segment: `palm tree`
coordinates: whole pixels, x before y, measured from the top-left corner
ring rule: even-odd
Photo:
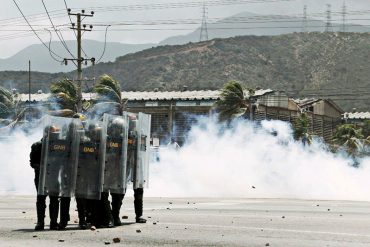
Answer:
[[[347,151],[350,155],[355,156],[360,148],[362,147],[362,142],[363,136],[361,132],[361,129],[356,128],[355,125],[351,124],[344,124],[340,126],[339,126],[334,134],[334,137],[333,142],[346,148]]]
[[[21,101],[19,100],[18,95],[19,94],[14,94],[10,91],[0,86],[0,114],[8,120],[4,121],[7,126],[8,127],[12,127],[21,120],[24,116],[24,114],[28,108],[29,107],[22,107]]]
[[[294,139],[296,140],[300,140],[305,146],[306,142],[307,144],[311,144],[312,140],[312,136],[309,132],[309,121],[308,117],[306,113],[302,113],[297,119],[295,122],[294,126],[293,124],[294,135]]]
[[[114,112],[120,115],[123,113],[124,108],[126,101],[121,98],[121,92],[120,83],[104,73],[100,78],[98,83],[94,87],[94,92],[96,92],[98,96],[97,103],[94,107],[96,111],[100,111],[101,114],[105,112]]]
[[[10,114],[12,111],[13,110],[15,101],[12,92],[0,86],[0,113]]]
[[[68,110],[73,113],[77,113],[78,92],[78,88],[77,84],[73,81],[68,79],[64,79],[57,82],[51,84],[50,89],[52,95],[50,100],[56,102],[57,106],[58,106],[58,110]]]
[[[254,90],[248,88],[244,89],[239,82],[234,81],[230,81],[225,84],[221,91],[220,95],[220,99],[216,102],[216,106],[219,112],[220,120],[228,120],[232,118],[241,116],[245,114],[251,108],[251,104],[250,97],[254,95]]]

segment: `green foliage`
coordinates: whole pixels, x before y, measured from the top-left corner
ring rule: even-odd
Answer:
[[[345,147],[348,152],[349,153],[354,156],[358,152],[361,147],[361,144],[363,137],[361,130],[354,125],[352,124],[344,124],[339,126],[334,134],[333,142],[338,145]]]
[[[220,116],[220,120],[228,120],[234,117],[241,116],[245,114],[249,107],[250,102],[250,98],[255,92],[251,89],[247,89],[248,93],[246,96],[243,88],[239,82],[234,81],[230,81],[225,84],[220,93],[220,99],[216,103],[217,110],[219,111]]]
[[[306,143],[310,144],[312,140],[312,136],[309,132],[309,119],[306,113],[302,113],[299,117],[295,122],[295,125],[293,126],[294,134],[294,139],[297,140],[301,140],[304,144]]]
[[[100,77],[100,78],[99,82],[94,86],[94,90],[99,96],[100,100],[105,101],[109,101],[113,102],[120,103],[122,102],[121,95],[121,90],[119,82],[118,82],[111,77],[105,74]]]
[[[367,138],[370,137],[370,120],[366,120],[365,122],[364,120],[364,125],[362,127],[362,133],[366,139]]]
[[[77,112],[78,91],[78,87],[76,83],[75,82],[68,79],[64,79],[54,83],[50,86],[50,90],[52,95],[51,98],[55,100],[61,109],[66,109],[74,111],[72,112]]]
[[[105,74],[100,77],[100,78],[98,82],[94,87],[94,93],[95,91],[98,95],[98,102],[95,106],[95,108],[106,108],[117,109],[120,115],[121,114],[122,114],[125,102],[122,99],[121,94],[121,90],[119,82],[115,80],[111,77]]]

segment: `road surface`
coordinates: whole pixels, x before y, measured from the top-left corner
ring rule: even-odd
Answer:
[[[228,199],[184,198],[180,199],[168,198],[145,198],[145,215],[148,219],[148,224],[134,224],[133,198],[125,198],[121,216],[129,216],[124,221],[124,225],[115,229],[77,230],[77,214],[74,203],[71,207],[71,223],[66,231],[49,231],[37,232],[33,231],[36,220],[35,205],[35,198],[28,196],[1,196],[0,201],[0,246],[38,246],[42,247],[61,246],[103,246],[108,244],[116,246],[258,246],[295,246],[326,246],[370,246],[370,202],[288,200],[284,199]],[[113,243],[113,237],[121,239],[121,243]]]

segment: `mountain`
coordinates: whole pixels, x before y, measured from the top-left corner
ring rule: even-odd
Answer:
[[[185,84],[189,90],[212,89],[220,89],[228,80],[236,80],[247,86],[284,90],[296,97],[301,96],[329,95],[346,110],[350,110],[355,107],[359,110],[369,111],[370,105],[370,81],[369,56],[370,38],[370,33],[297,33],[274,36],[243,36],[225,39],[216,39],[204,42],[172,46],[162,46],[149,49],[117,58],[114,62],[101,63],[84,70],[84,76],[91,77],[95,75],[108,74],[120,81],[123,90],[152,90],[156,88],[160,90],[180,90]],[[27,92],[27,84],[23,72],[0,72],[0,82],[4,85],[12,85],[23,92]],[[45,92],[50,82],[66,75],[72,79],[75,73],[46,75],[34,73],[33,80],[39,82]],[[93,83],[87,82],[83,89],[91,89]],[[34,93],[39,88],[33,87]]]
[[[71,62],[66,66],[61,66],[61,63],[54,60],[51,57],[48,50],[41,44],[36,44],[27,47],[11,57],[4,59],[0,59],[0,71],[12,70],[16,71],[23,70],[28,70],[28,61],[31,60],[32,71],[56,73],[57,72],[68,72],[76,69],[76,66]],[[124,44],[116,42],[107,42],[106,49],[101,61],[105,62],[114,61],[116,57],[153,47],[155,44]],[[83,49],[89,57],[93,53],[97,60],[103,52],[104,48],[104,42],[102,42],[91,40],[83,40]],[[63,58],[71,58],[71,56],[65,49],[60,42],[51,42],[51,49],[57,54]],[[77,45],[75,41],[66,41],[66,44],[72,54],[76,56]],[[59,60],[63,60],[61,58],[55,57]]]
[[[251,35],[262,36],[272,36],[299,32],[303,32],[303,21],[302,17],[287,16],[281,15],[257,15],[253,13],[245,12],[220,20],[208,23],[207,25],[208,29],[208,35],[209,39],[222,38]],[[199,42],[201,29],[199,28],[190,33],[185,35],[181,35],[168,38],[159,43],[161,45],[172,45],[185,44],[191,42]],[[326,24],[323,20],[308,19],[306,23],[306,32],[324,32]],[[359,32],[361,33],[368,32],[368,28],[364,26],[347,23],[346,27],[346,31],[351,32]],[[342,25],[337,23],[332,23],[331,31],[339,32],[342,28]]]

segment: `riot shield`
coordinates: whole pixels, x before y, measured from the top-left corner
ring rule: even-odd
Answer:
[[[78,154],[79,141],[77,129],[81,124],[79,119],[66,118],[60,117],[46,116],[44,119],[44,128],[41,159],[40,170],[39,185],[38,194],[62,197],[72,197],[74,193],[75,188]]]
[[[104,180],[103,191],[108,192],[120,194],[124,194],[126,189],[127,184],[126,175],[127,153],[128,129],[128,120],[127,115],[125,112],[123,116],[119,116],[107,114],[104,114],[103,119],[103,133],[106,137],[105,159]]]
[[[149,169],[150,147],[150,142],[151,120],[151,115],[145,114],[140,112],[138,115],[137,128],[136,126],[137,132],[137,156],[136,160],[137,160],[135,169],[134,174],[134,181],[133,185],[134,189],[148,187],[149,177]]]
[[[83,123],[82,128],[80,131],[80,135],[79,153],[77,175],[75,196],[76,198],[93,199],[100,200],[103,185],[104,173],[103,174],[104,169],[105,149],[105,135],[103,135],[102,126],[101,122],[87,121]]]

